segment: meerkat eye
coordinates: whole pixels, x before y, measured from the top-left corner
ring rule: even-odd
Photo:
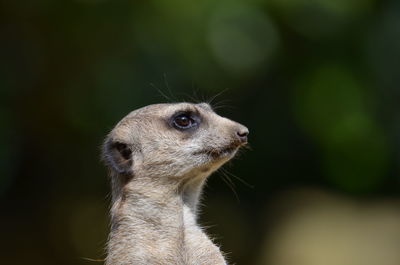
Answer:
[[[187,114],[183,114],[176,116],[173,120],[173,124],[175,128],[180,129],[187,129],[191,128],[197,124],[195,120]]]

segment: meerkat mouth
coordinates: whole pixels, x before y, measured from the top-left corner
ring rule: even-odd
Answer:
[[[223,158],[234,155],[237,150],[242,146],[234,143],[226,147],[218,149],[216,148],[211,149],[207,149],[194,153],[197,154],[205,154],[215,159]]]
[[[216,158],[228,156],[233,154],[237,151],[239,147],[237,146],[231,146],[218,150],[212,150],[210,153],[210,155],[214,158]]]

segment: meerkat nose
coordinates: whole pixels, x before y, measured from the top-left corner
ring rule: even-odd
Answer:
[[[239,138],[242,144],[243,143],[247,143],[248,139],[249,130],[246,127],[242,126],[236,133]]]

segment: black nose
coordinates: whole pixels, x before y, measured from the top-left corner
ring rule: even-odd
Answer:
[[[247,128],[246,129],[244,128],[242,129],[238,131],[237,130],[237,135],[242,143],[247,143],[248,139],[248,136],[249,132]]]

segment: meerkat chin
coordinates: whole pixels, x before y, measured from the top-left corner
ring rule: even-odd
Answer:
[[[239,148],[247,143],[248,129],[242,125],[216,114],[208,104],[175,103],[151,105],[131,112],[119,122],[106,138],[103,148],[103,159],[110,171],[112,187],[111,227],[106,265],[149,264],[177,264],[182,265],[227,264],[219,249],[206,235],[197,223],[197,206],[204,183],[208,176],[233,157]]]

